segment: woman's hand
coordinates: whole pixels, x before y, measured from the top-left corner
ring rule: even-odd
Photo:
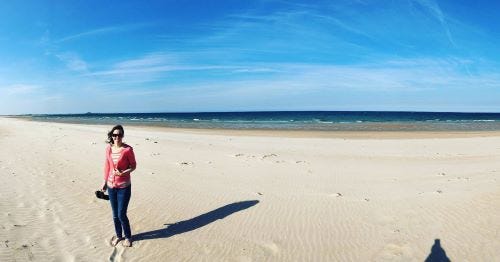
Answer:
[[[125,175],[125,172],[122,172],[116,169],[114,171],[114,175],[117,176],[121,176]]]
[[[106,181],[105,181],[101,189],[102,192],[105,192],[107,188],[107,185]]]

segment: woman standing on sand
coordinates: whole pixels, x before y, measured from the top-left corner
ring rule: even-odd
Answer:
[[[104,192],[107,188],[112,209],[114,223],[116,235],[111,238],[110,244],[115,247],[119,242],[123,240],[122,245],[131,248],[132,244],[130,224],[127,215],[127,210],[131,194],[131,182],[130,175],[136,168],[135,156],[132,147],[122,142],[124,135],[124,128],[120,125],[115,125],[107,135],[109,144],[106,148],[106,156],[104,168],[104,183],[102,189]],[[122,231],[126,237],[123,239]]]

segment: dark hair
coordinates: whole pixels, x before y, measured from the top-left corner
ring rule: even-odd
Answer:
[[[124,134],[124,129],[122,125],[116,125],[107,133],[107,137],[108,137],[106,142],[110,144],[114,144],[114,142],[112,136],[113,132],[116,130],[120,130],[121,135],[123,138]]]

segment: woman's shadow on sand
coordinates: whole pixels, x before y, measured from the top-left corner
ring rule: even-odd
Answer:
[[[213,222],[217,220],[222,219],[232,214],[243,210],[251,207],[255,205],[260,201],[256,200],[251,200],[249,201],[244,201],[232,203],[216,209],[207,213],[201,215],[187,220],[182,221],[172,224],[164,224],[169,227],[156,230],[140,233],[133,236],[134,241],[162,238],[167,238],[175,235],[180,234],[197,229]]]

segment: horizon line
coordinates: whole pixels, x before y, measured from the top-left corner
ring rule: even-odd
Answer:
[[[21,116],[46,116],[69,115],[95,115],[118,114],[124,115],[127,114],[193,114],[216,113],[268,113],[291,112],[371,112],[394,113],[446,113],[469,114],[500,114],[500,112],[482,111],[437,111],[403,110],[257,110],[253,111],[179,111],[147,112],[96,112],[74,113],[44,113],[40,114],[36,113],[16,114],[0,114],[0,116],[4,117]]]

